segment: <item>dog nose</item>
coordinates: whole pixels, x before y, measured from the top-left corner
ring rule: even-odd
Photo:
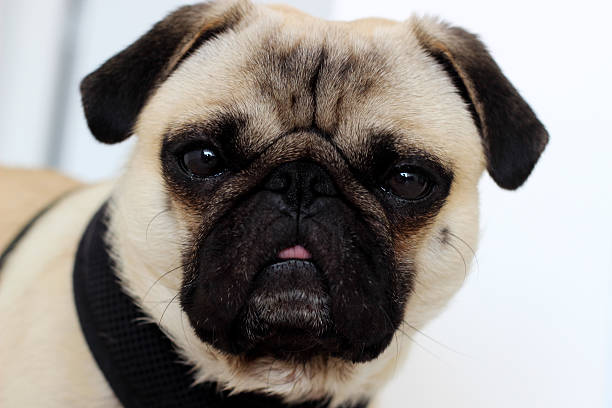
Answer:
[[[270,191],[280,194],[285,202],[292,210],[307,209],[312,206],[316,199],[320,197],[332,197],[337,195],[337,190],[331,176],[328,171],[321,166],[313,162],[307,161],[295,161],[293,162],[285,163],[272,170],[264,184],[264,189]]]

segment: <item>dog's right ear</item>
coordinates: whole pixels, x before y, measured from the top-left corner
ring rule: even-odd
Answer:
[[[127,48],[111,58],[95,71],[83,79],[80,87],[85,114],[90,130],[99,141],[110,144],[121,142],[130,136],[133,131],[133,127],[141,110],[154,90],[192,53],[207,41],[237,26],[250,11],[252,6],[247,0],[230,1],[207,3],[182,7],[159,22],[148,32]]]

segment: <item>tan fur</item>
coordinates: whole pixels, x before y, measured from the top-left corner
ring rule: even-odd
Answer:
[[[110,185],[103,185],[80,190],[72,194],[41,218],[11,255],[2,271],[3,277],[0,288],[0,326],[3,332],[0,343],[0,407],[64,407],[68,406],[111,407],[119,406],[98,369],[85,343],[77,318],[72,296],[72,268],[77,245],[86,224],[109,194]]]
[[[53,200],[62,194],[79,186],[79,183],[56,172],[48,170],[29,170],[0,167],[0,191],[3,197],[0,201],[0,248],[4,248],[28,221],[33,216]]]
[[[175,342],[182,356],[195,367],[196,382],[217,381],[223,388],[235,391],[259,391],[281,395],[287,402],[333,395],[332,405],[375,396],[410,351],[408,336],[439,313],[465,280],[478,238],[478,181],[486,165],[481,139],[468,109],[445,72],[422,47],[415,33],[440,34],[435,22],[414,19],[401,23],[380,19],[365,19],[352,22],[326,22],[284,6],[260,6],[240,0],[215,4],[211,19],[200,29],[221,24],[225,10],[237,7],[243,15],[239,26],[197,50],[157,88],[139,116],[134,133],[139,139],[125,173],[112,185],[92,187],[71,195],[42,219],[9,259],[0,289],[0,325],[7,334],[0,341],[0,406],[113,406],[117,404],[86,349],[71,301],[70,274],[77,242],[88,219],[110,194],[111,198],[110,239],[122,283],[141,307]],[[265,357],[250,363],[222,353],[203,343],[195,334],[178,302],[171,302],[180,288],[182,274],[180,248],[187,242],[196,222],[186,206],[175,200],[171,211],[162,211],[171,198],[161,173],[160,153],[162,138],[167,130],[204,121],[227,106],[252,118],[256,131],[239,142],[252,152],[273,145],[261,160],[285,160],[310,154],[334,156],[330,145],[319,136],[302,129],[276,142],[270,137],[307,126],[314,111],[320,129],[331,134],[350,160],[358,157],[367,139],[366,129],[389,128],[399,135],[400,149],[425,151],[454,171],[454,180],[445,204],[437,216],[413,236],[396,236],[395,249],[399,261],[415,265],[415,288],[406,307],[405,324],[385,352],[373,361],[356,365],[338,359],[318,360],[299,366]],[[297,67],[309,64],[297,51],[319,49],[322,41],[327,45],[329,63],[322,75],[317,107],[300,93],[300,85],[286,79],[262,50],[272,50],[295,59]],[[25,220],[41,202],[75,184],[58,178],[52,192],[28,195],[18,204],[3,194],[0,212],[3,219],[9,205],[18,219]],[[26,194],[21,187],[25,174],[8,182],[13,195]],[[193,43],[193,38],[183,44],[169,66],[173,66]],[[291,96],[298,101],[293,109],[286,109]],[[62,230],[62,240],[45,241]],[[440,234],[445,228],[453,232],[443,240]],[[368,193],[364,192],[354,200],[365,200]],[[289,73],[300,78],[299,69]],[[29,175],[30,181],[43,175]],[[246,174],[243,182],[253,182]],[[14,231],[18,221],[9,225]]]

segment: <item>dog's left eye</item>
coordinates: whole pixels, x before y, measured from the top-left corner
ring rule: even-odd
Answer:
[[[422,199],[429,195],[433,188],[434,183],[430,176],[423,170],[414,166],[403,164],[399,164],[391,168],[387,174],[384,188],[392,193],[396,196],[405,200],[414,201]]]
[[[214,149],[210,148],[198,148],[200,149],[191,150],[183,154],[182,161],[183,168],[192,175],[202,178],[210,177],[221,174],[224,169],[222,160]]]

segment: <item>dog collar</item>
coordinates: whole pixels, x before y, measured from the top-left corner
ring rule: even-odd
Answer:
[[[219,391],[217,384],[211,382],[194,385],[191,367],[182,363],[170,340],[155,323],[148,323],[143,313],[128,295],[124,293],[114,272],[114,266],[104,239],[106,231],[106,203],[94,216],[81,239],[76,256],[73,274],[74,296],[81,327],[90,349],[99,367],[122,405],[127,408],[166,408],[171,407],[192,408],[324,408],[329,405],[329,401],[319,400],[296,404],[286,404],[276,397],[254,393],[231,394]],[[346,408],[365,408],[367,403],[343,407]]]

